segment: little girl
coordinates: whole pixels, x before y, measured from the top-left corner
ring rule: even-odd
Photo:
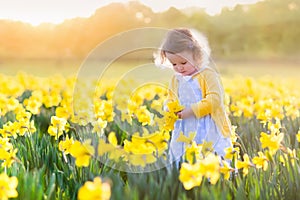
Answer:
[[[180,159],[184,154],[185,148],[183,142],[176,141],[181,131],[186,137],[192,132],[196,132],[195,140],[198,145],[204,141],[212,143],[214,151],[220,156],[225,156],[224,149],[232,145],[230,140],[231,126],[229,118],[226,114],[223,100],[224,93],[220,78],[216,70],[208,66],[209,62],[210,49],[207,41],[205,37],[199,34],[197,35],[188,29],[181,28],[170,30],[167,34],[163,42],[158,56],[155,60],[156,64],[167,65],[171,64],[175,72],[170,84],[168,101],[174,101],[179,100],[180,104],[184,106],[183,110],[177,113],[179,120],[176,121],[170,144],[170,148],[172,161]]]

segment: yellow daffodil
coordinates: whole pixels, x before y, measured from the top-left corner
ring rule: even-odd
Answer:
[[[102,100],[100,103],[99,110],[96,110],[95,113],[97,118],[100,118],[105,121],[109,122],[113,121],[113,118],[115,114],[113,110],[113,105],[112,100]]]
[[[185,136],[182,131],[181,133],[180,131],[180,133],[176,141],[179,142],[183,142],[187,144],[192,144],[193,141],[196,135],[196,132],[193,132],[189,133],[189,136]]]
[[[267,157],[262,153],[264,152],[258,152],[258,156],[254,157],[252,160],[253,164],[255,164],[256,168],[261,168],[265,171],[267,170],[268,166],[268,161]]]
[[[5,158],[3,160],[5,161],[1,164],[3,168],[4,167],[9,167],[7,168],[11,167],[12,163],[14,163],[15,160],[17,160],[16,154],[18,150],[19,149],[12,149],[8,151],[4,154]]]
[[[92,132],[95,133],[99,133],[99,136],[102,136],[105,128],[106,128],[107,124],[107,121],[105,121],[100,118],[98,119],[97,120],[97,121],[92,122],[93,128]]]
[[[60,118],[56,116],[52,116],[51,119],[51,124],[48,128],[48,133],[52,136],[54,136],[56,140],[63,134],[63,131],[66,131],[67,120],[63,118]]]
[[[30,119],[32,115],[32,114],[24,109],[19,109],[16,113],[16,120],[18,120],[20,122],[26,122],[30,121]]]
[[[185,157],[188,162],[188,163],[192,164],[196,163],[199,159],[200,161],[201,155],[200,157],[201,146],[198,146],[194,140],[190,146],[186,148],[185,155]]]
[[[250,161],[249,156],[246,154],[244,154],[243,159],[244,157],[244,161],[242,161],[238,160],[237,163],[237,168],[239,169],[243,169],[243,174],[245,177],[248,173],[249,172],[249,168],[253,166],[253,165]]]
[[[164,112],[164,124],[163,129],[167,131],[170,131],[174,129],[174,125],[178,118],[178,117],[175,113],[171,112]]]
[[[212,152],[213,152],[214,148],[213,150],[213,144],[210,140],[209,142],[204,140],[203,141],[199,146],[201,147],[201,151],[202,155],[206,156],[208,154]]]
[[[18,122],[13,122],[9,121],[3,125],[3,131],[1,131],[1,133],[3,137],[12,136],[15,138],[17,138],[17,133],[18,135],[19,129],[20,127]]]
[[[291,150],[292,149],[288,148],[287,147],[286,152],[283,153],[285,154],[280,155],[279,160],[284,166],[289,163],[289,160],[294,167],[295,161],[296,157],[297,158],[296,154],[296,150],[295,149]]]
[[[111,196],[111,188],[109,184],[110,183],[102,182],[102,181],[100,177],[96,177],[96,179],[95,177],[92,183],[92,181],[88,181],[79,189],[78,194],[78,200],[109,200]]]
[[[115,132],[110,132],[108,136],[108,139],[109,143],[116,147],[118,144],[118,142]]]
[[[23,121],[19,122],[19,135],[21,136],[25,135],[25,133],[29,134],[29,135],[36,132],[36,128],[33,120],[29,121],[31,122],[27,121]]]
[[[136,93],[130,97],[130,99],[131,101],[136,103],[136,105],[142,105],[144,100],[143,96],[141,94],[137,93]]]
[[[141,106],[140,108],[139,106],[139,110],[138,108],[135,114],[137,117],[139,122],[142,123],[143,126],[148,125],[152,125],[153,119],[153,114],[149,112],[147,108],[145,107],[147,106]]]
[[[62,99],[59,91],[57,91],[53,90],[48,93],[48,94],[43,96],[43,102],[46,108],[55,107],[53,106],[58,106]]]
[[[138,166],[145,167],[147,163],[146,157],[148,156],[144,154],[129,154],[128,157],[128,159],[130,163],[131,164],[135,166]],[[154,156],[154,163],[156,159],[155,158]]]
[[[109,153],[109,159],[113,160],[114,162],[118,162],[122,159],[124,160],[128,160],[128,155],[125,150],[119,147],[115,148],[111,151]]]
[[[300,142],[300,128],[298,132],[296,135],[297,141]]]
[[[5,137],[0,137],[0,148],[4,149],[5,151],[9,151],[8,150],[13,148],[13,146],[10,142],[9,140],[11,140],[9,138]]]
[[[184,109],[184,106],[180,105],[179,101],[171,101],[167,103],[168,111],[171,112],[175,113],[180,111]]]
[[[280,133],[280,129],[282,128],[280,119],[278,118],[274,119],[277,121],[274,123],[268,123],[268,128],[271,132],[272,133],[277,133],[275,134]]]
[[[68,135],[67,135],[65,140],[64,141],[60,141],[59,144],[59,150],[64,152],[65,154],[69,154],[70,152],[70,150],[72,146],[74,143],[74,141],[72,137],[70,139]]]
[[[199,161],[200,165],[200,171],[204,176],[210,180],[211,184],[216,184],[220,176],[220,160],[218,156],[217,156],[213,153],[209,153],[203,160]]]
[[[104,139],[99,139],[98,150],[98,155],[101,156],[105,154],[106,153],[113,151],[115,149],[115,145],[114,147],[111,143],[106,143]]]
[[[232,144],[235,144],[236,142],[238,137],[237,136],[236,130],[237,126],[233,126],[232,124],[231,129],[231,133],[230,137]]]
[[[161,156],[168,147],[168,141],[170,137],[169,133],[164,131],[158,131],[151,134],[148,133],[146,136],[142,137],[135,135],[132,136],[131,141],[127,140],[124,141],[124,150],[129,153],[129,162],[134,162],[131,164],[137,163],[142,166],[146,164],[154,163],[157,159],[158,156]],[[136,157],[137,160],[133,161]]]
[[[226,148],[224,149],[225,153],[225,154],[224,158],[230,160],[232,160],[234,157],[237,158],[237,154],[238,155],[240,151],[239,147],[235,147],[235,148],[231,146],[231,147]]]
[[[261,132],[261,135],[260,140],[262,144],[262,148],[268,148],[270,152],[271,155],[275,154],[278,149],[279,149],[281,145],[281,141],[283,140],[284,135],[283,133],[275,134],[274,132],[270,134],[266,134],[268,133]]]
[[[56,108],[55,113],[55,114],[57,117],[66,119],[70,118],[71,114],[71,109],[69,107],[65,106],[60,106]]]
[[[220,174],[221,172],[224,176],[224,179],[227,180],[230,178],[231,171],[232,172],[235,170],[231,167],[230,167],[229,163],[223,160],[222,161],[222,166],[220,168]]]
[[[179,179],[182,183],[185,189],[188,190],[192,189],[193,187],[200,186],[200,183],[201,185],[203,175],[200,172],[200,167],[199,163],[194,164],[184,163],[181,165]]]
[[[127,140],[124,141],[124,150],[129,153],[129,162],[134,165],[136,165],[145,166],[147,163],[147,161],[146,157],[148,156],[149,158],[149,155],[152,159],[147,158],[151,161],[151,162],[155,162],[156,160],[155,156],[156,150],[154,146],[148,145],[146,143],[146,139],[141,139],[140,142],[136,142],[138,141],[135,139],[131,142]]]
[[[18,193],[16,189],[18,184],[18,180],[17,178],[13,176],[14,177],[8,177],[7,174],[3,173],[1,173],[0,176],[0,199],[4,199],[3,200],[10,198],[14,198],[18,197]]]
[[[31,112],[32,114],[36,114],[35,115],[40,113],[40,107],[42,106],[42,102],[35,98],[28,98],[30,99],[25,99],[24,102],[24,104],[27,110]]]
[[[95,155],[94,154],[95,149],[94,148],[91,144],[90,146],[91,140],[88,140],[83,143],[83,144],[78,141],[75,141],[70,148],[70,154],[74,157],[75,157],[76,160],[75,165],[79,167],[83,167],[81,166],[87,167],[89,164],[91,156]]]
[[[157,112],[162,113],[163,111],[163,105],[162,107],[163,103],[161,100],[158,100],[154,99],[151,104],[151,108],[157,111]]]
[[[12,97],[11,96],[8,100],[6,106],[7,104],[8,111],[12,111],[16,109],[18,106],[19,108],[20,103],[19,102],[16,98]]]

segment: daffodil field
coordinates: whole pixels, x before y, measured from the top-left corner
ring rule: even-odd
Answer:
[[[299,80],[291,78],[279,78],[271,77],[251,78],[247,77],[223,78],[227,110],[231,119],[233,132],[231,136],[233,147],[226,149],[226,155],[223,159],[214,154],[211,145],[205,142],[199,146],[193,142],[194,133],[189,133],[189,137],[182,135],[180,141],[186,143],[186,153],[179,166],[168,161],[168,147],[174,122],[178,119],[174,113],[180,109],[178,102],[168,103],[168,113],[164,108],[167,92],[166,87],[154,85],[145,85],[129,96],[130,87],[134,85],[134,81],[120,83],[117,89],[108,79],[105,85],[99,86],[97,80],[85,82],[75,92],[74,87],[81,81],[74,76],[59,76],[38,77],[25,73],[19,73],[13,76],[0,75],[0,158],[1,162],[0,185],[0,199],[14,198],[19,199],[145,199],[299,199],[300,181],[300,129],[300,99]]]

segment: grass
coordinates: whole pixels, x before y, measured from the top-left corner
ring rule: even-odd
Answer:
[[[230,77],[237,75],[241,75],[251,77],[259,77],[269,75],[269,76],[284,77],[298,77],[300,73],[300,60],[278,60],[280,59],[273,60],[269,59],[261,60],[251,60],[216,60],[215,65],[223,76]],[[19,70],[37,76],[47,76],[56,74],[69,75],[73,75],[78,73],[80,69],[87,66],[87,62],[83,60],[65,60],[37,59],[33,60],[27,59],[29,60],[3,60],[0,64],[0,73],[8,75],[15,75]],[[135,62],[131,61],[127,62],[118,62],[118,61],[108,66],[109,70],[105,71],[105,75],[109,76],[120,77],[125,73],[141,65],[155,66],[149,61],[139,61]],[[149,79],[149,72],[153,72],[156,74],[151,77],[169,78],[171,72],[168,70],[162,70],[154,69],[150,71],[145,70],[145,73],[136,74],[136,77],[142,77],[146,75]],[[101,61],[92,61],[88,63],[88,69],[92,71],[101,70],[105,68],[101,65]],[[142,71],[137,71],[138,73]]]

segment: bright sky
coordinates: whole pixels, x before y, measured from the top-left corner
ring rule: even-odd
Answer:
[[[16,20],[20,21],[27,22],[33,25],[38,25],[43,22],[58,23],[62,23],[65,19],[69,19],[77,17],[88,17],[92,15],[95,11],[98,8],[113,2],[129,2],[129,0],[60,0],[2,0],[0,7],[0,19],[7,19]],[[152,8],[153,11],[158,12],[164,11],[172,6],[176,8],[180,9],[188,7],[196,7],[205,8],[207,12],[212,15],[219,13],[224,6],[233,7],[237,4],[251,4],[257,2],[261,0],[174,0],[170,1],[164,0],[138,0],[142,3]]]

